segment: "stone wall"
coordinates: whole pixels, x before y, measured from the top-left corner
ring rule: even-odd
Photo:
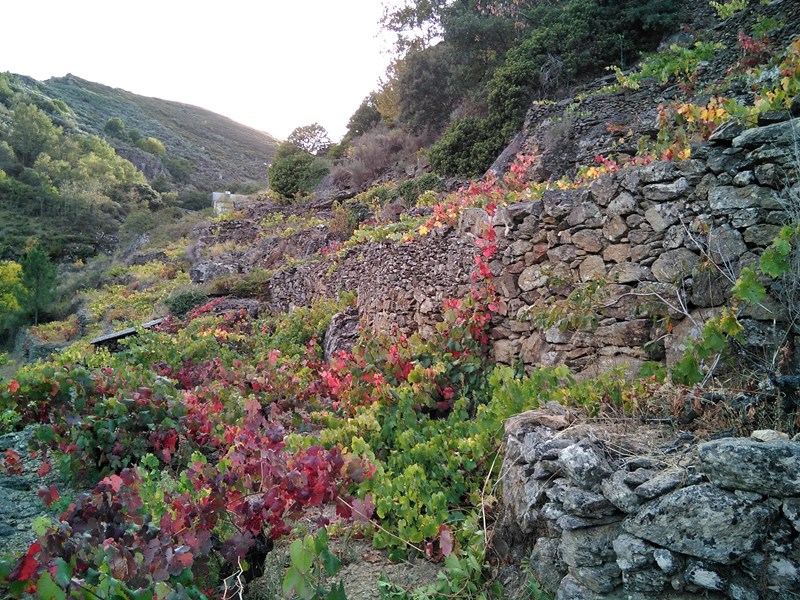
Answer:
[[[269,285],[269,302],[272,310],[287,310],[345,290],[356,291],[361,323],[380,330],[428,331],[441,316],[442,300],[463,295],[470,284],[476,235],[487,222],[496,229],[498,252],[491,266],[497,289],[506,302],[505,314],[497,316],[491,333],[497,362],[552,366],[566,364],[576,372],[593,373],[620,365],[635,371],[644,360],[661,360],[672,366],[680,357],[686,340],[697,335],[705,320],[728,301],[734,280],[745,265],[754,265],[787,219],[787,209],[800,209],[800,191],[793,152],[795,136],[800,136],[800,118],[747,130],[733,123],[718,129],[708,144],[695,146],[691,160],[627,168],[601,177],[584,189],[548,191],[538,200],[510,205],[491,218],[481,209],[467,209],[458,228],[441,230],[411,243],[373,242],[350,249],[344,258],[302,264],[274,275]],[[759,353],[767,364],[780,344],[794,345],[794,332],[787,333],[787,317],[795,302],[791,289],[774,286],[773,297],[739,314],[746,330],[741,351]],[[564,301],[573,291],[596,280],[602,283],[583,308],[587,322],[579,325],[566,318],[546,329],[538,326],[534,317],[546,315],[553,305],[564,304],[565,316],[581,312]]]
[[[316,297],[332,297],[343,291],[357,292],[357,305],[362,323],[379,331],[390,331],[394,326],[403,331],[419,331],[424,334],[429,333],[441,314],[443,301],[448,298],[461,297],[468,291],[475,247],[472,240],[459,236],[452,230],[440,230],[412,243],[377,242],[365,244],[348,250],[346,255],[337,262],[332,259],[316,263],[303,264],[278,273],[270,279],[269,303],[272,310],[283,311],[308,304]]]
[[[659,162],[602,176],[585,189],[544,192],[542,199],[508,207],[493,218],[501,256],[491,266],[498,288],[507,300],[507,313],[497,321],[493,332],[495,356],[499,362],[550,365],[567,364],[577,371],[602,370],[618,365],[636,366],[648,359],[676,361],[686,339],[697,334],[707,317],[729,298],[732,284],[743,266],[753,265],[778,232],[792,204],[800,207],[800,191],[793,152],[795,138],[800,138],[800,118],[744,131],[734,123],[719,129],[708,144],[695,147],[691,161]],[[745,348],[773,347],[794,336],[786,336],[786,307],[794,304],[790,289],[783,289],[783,297],[770,299],[744,312]],[[581,328],[566,319],[543,331],[535,329],[530,315],[547,315],[548,306],[561,303],[582,284],[598,279],[605,282],[585,306],[588,322]]]
[[[667,430],[619,425],[580,424],[561,405],[548,405],[545,409],[524,413],[509,420],[506,426],[506,456],[503,472],[504,518],[495,535],[502,542],[494,546],[507,551],[527,548],[531,574],[559,600],[682,598],[704,597],[743,600],[790,598],[800,590],[800,443],[774,431],[758,431],[749,438],[718,439],[697,445],[685,435],[677,438]]]

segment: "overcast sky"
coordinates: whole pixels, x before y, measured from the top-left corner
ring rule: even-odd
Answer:
[[[42,80],[72,74],[85,79],[140,94],[197,105],[284,139],[296,126],[319,122],[335,142],[343,135],[349,118],[369,91],[375,90],[389,60],[387,43],[378,38],[382,0],[142,0],[128,1],[70,0],[10,0],[2,5],[3,30],[0,69]]]

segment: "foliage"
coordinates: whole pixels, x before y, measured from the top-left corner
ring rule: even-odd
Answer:
[[[196,168],[195,164],[190,160],[180,157],[163,156],[161,160],[164,166],[175,180],[184,183],[188,183]]]
[[[310,535],[294,540],[290,546],[290,555],[291,565],[285,574],[282,586],[283,593],[288,597],[298,597],[304,600],[346,600],[343,583],[338,583],[328,590],[324,585],[324,576],[334,576],[339,570],[342,562],[328,549],[328,536],[325,529],[321,528],[314,537]]]
[[[326,129],[317,123],[314,123],[309,125],[297,127],[292,131],[286,141],[292,144],[312,155],[318,156],[324,154],[330,146],[331,142]]]
[[[103,128],[104,132],[112,137],[124,139],[127,137],[125,122],[120,117],[113,117],[108,119]]]
[[[630,75],[624,75],[619,67],[615,66],[608,67],[608,69],[614,71],[620,86],[627,89],[638,89],[643,79],[653,78],[663,85],[673,79],[685,85],[691,84],[695,77],[699,65],[713,58],[717,51],[724,48],[723,44],[697,41],[692,48],[671,44],[667,50],[645,56],[641,61],[639,69]]]
[[[332,215],[327,227],[331,233],[346,239],[350,238],[361,222],[367,217],[368,209],[363,205],[351,203],[343,203],[335,202],[332,207]]]
[[[463,111],[449,126],[440,141],[431,148],[431,159],[435,169],[443,175],[473,176],[484,172],[520,127],[530,101],[536,97],[547,97],[581,79],[596,73],[600,65],[615,62],[625,63],[635,58],[638,51],[654,48],[663,33],[678,23],[681,3],[670,0],[626,1],[614,3],[580,0],[554,3],[515,1],[445,3],[409,2],[396,11],[389,11],[385,24],[391,29],[407,32],[419,26],[419,19],[428,20],[435,31],[443,30],[445,42],[434,47],[414,46],[400,62],[403,68],[390,79],[392,91],[398,102],[400,120],[404,119],[403,106],[407,107],[405,120],[411,127],[446,122],[452,108],[460,105]],[[414,77],[416,63],[426,64],[426,73],[438,72],[439,86],[423,85],[424,77]],[[485,108],[469,111],[476,97],[485,99]],[[521,38],[514,44],[510,43],[513,29]],[[426,89],[430,95],[435,90],[436,98],[426,98]]]
[[[25,308],[28,312],[33,314],[33,324],[38,326],[40,313],[49,309],[54,299],[55,292],[57,271],[56,266],[52,264],[49,257],[42,247],[38,243],[29,248],[21,262],[22,270],[22,281],[27,290],[25,301]]]
[[[770,246],[764,251],[756,268],[746,267],[741,270],[733,286],[731,302],[703,324],[702,331],[698,337],[687,342],[684,356],[675,366],[672,375],[676,381],[693,384],[705,381],[711,376],[720,358],[729,348],[730,342],[738,340],[744,328],[738,317],[743,307],[749,304],[758,304],[764,300],[767,294],[766,283],[772,280],[783,280],[780,286],[784,288],[792,286],[791,282],[797,274],[796,248],[800,227],[795,216],[791,222],[783,227]],[[792,295],[795,290],[790,290],[789,295],[784,297],[788,310],[794,311]]]
[[[49,117],[40,109],[34,105],[20,103],[13,110],[13,126],[9,137],[9,141],[23,166],[31,167],[39,155],[55,144],[61,134],[61,130],[55,127]]]
[[[13,261],[0,261],[0,332],[3,332],[12,326],[22,311],[22,300],[26,294],[26,290],[23,283],[23,271],[21,265]]]
[[[729,0],[726,2],[719,2],[712,0],[709,3],[716,11],[718,15],[721,19],[727,19],[733,16],[740,11],[745,9],[747,6],[747,0]]]
[[[405,175],[403,165],[416,160],[416,153],[423,143],[420,137],[409,134],[398,128],[389,128],[379,123],[365,134],[353,140],[348,151],[348,159],[334,168],[331,175],[333,180],[339,187],[362,191],[382,177],[391,174],[398,176]]]
[[[208,302],[208,296],[202,291],[195,289],[189,289],[174,294],[165,300],[165,305],[172,315],[182,318],[187,313],[194,308]]]
[[[289,142],[284,142],[279,148],[275,158],[269,169],[270,188],[285,199],[292,199],[298,196],[311,193],[327,173],[328,169],[327,165],[318,158],[314,157],[308,152]]]
[[[438,173],[444,175],[473,176],[481,174],[488,168],[505,146],[506,138],[498,128],[494,127],[490,119],[484,118],[465,118],[452,123],[445,132],[441,139],[431,146],[428,153],[432,168]]]
[[[377,125],[381,120],[381,114],[378,109],[377,102],[377,94],[372,92],[365,98],[350,118],[347,125],[347,131],[342,142],[345,146],[353,139],[362,135]]]
[[[404,68],[397,81],[398,89],[399,119],[411,132],[416,133],[440,129],[446,124],[456,101],[456,97],[449,83],[453,70],[452,62],[448,48],[444,43],[431,47],[410,52],[404,58]],[[430,92],[436,90],[435,94]]]
[[[163,143],[155,137],[143,137],[136,142],[136,146],[142,150],[156,156],[161,156],[166,153],[166,149]]]

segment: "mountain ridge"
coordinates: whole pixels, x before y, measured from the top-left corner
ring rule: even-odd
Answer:
[[[47,95],[66,102],[74,112],[78,126],[90,133],[102,134],[104,126],[110,118],[120,118],[129,126],[137,129],[142,135],[155,137],[164,143],[169,156],[191,161],[196,171],[187,184],[204,191],[250,183],[266,182],[266,165],[271,161],[279,141],[267,133],[240,123],[228,117],[191,104],[142,95],[87,80],[68,72],[64,77],[52,77],[44,81],[36,81],[36,87]],[[118,151],[131,146],[120,139],[108,139]],[[176,182],[177,187],[186,187],[187,182]]]

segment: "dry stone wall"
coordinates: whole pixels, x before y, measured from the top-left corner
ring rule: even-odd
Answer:
[[[452,230],[446,231],[441,230],[412,243],[373,242],[350,249],[342,259],[300,265],[276,274],[270,281],[269,300],[272,309],[284,311],[309,304],[316,297],[332,297],[343,291],[354,291],[357,295],[357,305],[362,324],[378,331],[390,331],[394,326],[405,332],[420,331],[423,335],[429,333],[441,316],[443,301],[448,298],[462,297],[468,291],[475,247],[471,240],[457,236]]]
[[[499,258],[490,266],[507,304],[506,314],[496,321],[493,333],[495,357],[502,363],[521,361],[529,365],[556,365],[565,363],[577,371],[598,371],[622,364],[635,368],[647,359],[676,361],[686,339],[696,335],[706,318],[729,298],[733,282],[743,266],[755,264],[800,199],[794,152],[795,139],[800,139],[800,118],[746,131],[734,124],[719,129],[708,144],[695,147],[691,161],[659,162],[602,176],[585,189],[546,191],[541,199],[507,207],[493,219],[499,241]],[[761,348],[780,344],[786,337],[784,322],[794,300],[785,288],[782,297],[772,298],[744,312],[745,347]],[[593,295],[580,291],[593,281],[601,281]],[[550,328],[536,329],[537,317]],[[575,315],[584,315],[585,323],[575,323]],[[561,315],[552,308],[564,307]]]
[[[790,598],[800,589],[800,444],[775,431],[758,431],[750,438],[726,438],[699,444],[661,429],[579,424],[562,406],[555,404],[519,415],[506,422],[506,460],[503,471],[505,517],[496,536],[504,537],[507,551],[510,546],[530,548],[527,558],[532,575],[559,600],[729,598],[743,600]]]
[[[635,371],[646,359],[676,363],[687,339],[697,336],[705,320],[728,301],[734,279],[745,265],[754,265],[788,218],[787,210],[800,210],[800,186],[797,182],[796,140],[800,140],[800,118],[747,130],[734,123],[719,128],[708,143],[694,147],[692,160],[626,168],[600,177],[585,188],[547,191],[539,200],[509,205],[491,218],[481,209],[467,209],[458,228],[441,230],[411,243],[373,242],[350,249],[344,258],[299,265],[275,275],[270,282],[269,299],[272,310],[288,310],[346,290],[357,292],[361,323],[378,330],[428,331],[441,316],[443,299],[462,296],[469,287],[475,249],[474,238],[487,223],[495,227],[499,252],[490,266],[507,309],[495,319],[492,335],[494,355],[499,363],[554,366],[565,363],[577,372],[594,373],[618,366]],[[740,314],[746,328],[742,347],[765,356],[783,343],[794,344],[794,333],[785,331],[796,301],[789,288],[774,287],[772,297]],[[583,293],[581,307],[567,301],[568,296]],[[581,288],[597,282],[595,293],[588,298]],[[538,322],[553,316],[551,327]]]

